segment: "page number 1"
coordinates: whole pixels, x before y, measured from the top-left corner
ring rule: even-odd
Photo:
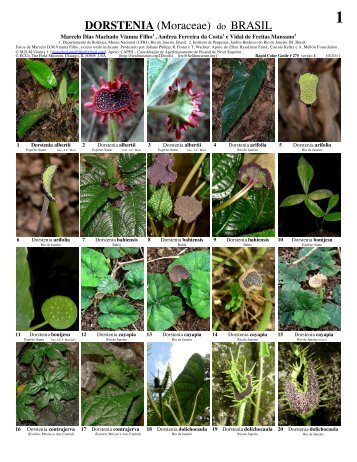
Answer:
[[[338,19],[337,23],[342,23],[342,19],[341,12],[340,10],[339,12],[337,12]]]

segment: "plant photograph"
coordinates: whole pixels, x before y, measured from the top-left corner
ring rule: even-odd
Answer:
[[[81,142],[140,142],[144,141],[143,103],[144,99],[144,60],[131,58],[88,58],[81,58]]]
[[[206,58],[160,58],[147,58],[147,140],[153,142],[174,141],[178,140],[208,142],[210,141],[210,60]]]
[[[79,329],[78,314],[79,297],[78,293],[79,277],[79,251],[77,247],[65,248],[16,247],[16,331],[33,331],[37,330],[46,331],[66,330],[75,331]]]
[[[153,237],[178,236],[190,237],[195,236],[210,236],[210,155],[206,153],[201,154],[148,154],[147,186],[148,206],[148,235]]]
[[[16,59],[16,119],[17,141],[30,142],[78,142],[79,92],[79,60],[67,58],[63,59],[45,58],[47,59]]]
[[[275,422],[275,345],[271,342],[237,342],[233,343],[212,343],[212,425],[217,426],[273,426]]]
[[[166,247],[161,248],[147,247],[147,330],[152,331],[162,331],[166,330],[179,331],[206,331],[210,329],[210,253],[208,248],[187,248],[183,249]]]
[[[319,142],[341,142],[341,60],[337,58],[278,58],[278,75],[279,87],[278,92],[279,104],[278,113],[279,135],[279,142]]]
[[[341,330],[341,252],[339,248],[318,247],[290,248],[279,247],[279,267],[278,271],[279,279],[278,309],[279,317],[279,330]]]
[[[279,236],[289,237],[294,236],[319,237],[334,237],[341,236],[341,204],[340,200],[341,188],[341,155],[332,153],[294,154],[284,154],[278,155],[279,177],[278,199],[279,207],[278,211],[279,231]]]
[[[279,342],[278,366],[279,374],[278,426],[341,426],[341,343],[336,342],[310,343],[297,343]]]
[[[210,426],[210,350],[207,344],[186,344],[158,342],[148,344],[147,389],[147,426]]]
[[[130,248],[120,247],[108,247],[96,249],[81,247],[81,327],[83,331],[132,330],[144,330],[144,249],[137,247]]]
[[[273,248],[260,247],[256,248],[242,247],[235,248],[219,247],[212,247],[212,331],[259,331],[274,330],[275,280],[275,253]]]
[[[254,236],[265,237],[275,237],[275,159],[274,154],[222,154],[214,153],[212,157],[213,178],[212,183],[212,232],[214,237]]]
[[[144,344],[137,342],[114,343],[81,342],[81,426],[144,426]]]
[[[146,154],[142,153],[134,154],[122,153],[118,154],[81,155],[80,196],[80,227],[82,236],[91,237],[142,237],[146,235]]]
[[[16,347],[16,425],[61,426],[79,426],[79,389],[78,366],[79,362],[78,343],[34,343],[17,342]]]
[[[55,237],[68,236],[79,236],[79,165],[78,154],[67,154],[27,153],[25,154],[16,154],[16,237],[50,236]]]
[[[212,125],[213,141],[275,142],[275,62],[274,58],[261,59],[257,58],[241,58],[237,59],[213,58],[212,63],[212,86],[213,90],[212,113]]]

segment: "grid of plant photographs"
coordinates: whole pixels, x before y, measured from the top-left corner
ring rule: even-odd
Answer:
[[[342,326],[341,173],[341,154],[317,146],[341,141],[341,63],[339,59],[239,58],[111,58],[16,59],[16,332],[16,426],[170,427],[230,427],[341,426],[341,330]],[[45,148],[27,151],[29,142]]]

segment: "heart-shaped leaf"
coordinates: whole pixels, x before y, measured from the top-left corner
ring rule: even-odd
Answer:
[[[210,317],[210,273],[203,271],[197,270],[192,273],[191,300],[192,307],[196,312],[198,316],[205,319]]]
[[[82,263],[81,268],[81,285],[87,287],[97,287],[100,281],[100,279],[106,277],[108,274],[110,269],[109,260],[105,258],[103,254],[92,249],[88,248],[82,248],[81,253],[81,259]]]
[[[105,328],[114,329],[118,329],[126,327],[134,323],[139,319],[139,315],[136,309],[126,300],[118,296],[113,296],[103,299],[99,304],[100,311],[104,314],[99,316],[98,323],[101,327]]]

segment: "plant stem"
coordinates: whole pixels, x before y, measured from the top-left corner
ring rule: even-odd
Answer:
[[[114,114],[114,119],[111,119],[109,115],[108,120],[108,141],[118,142],[119,138],[119,134],[117,118],[117,114]],[[115,72],[116,58],[108,58],[108,82],[113,81],[115,77]]]
[[[244,247],[244,251],[245,251],[248,263],[250,265],[252,264],[254,260],[253,257],[252,253],[250,248],[246,247]]]
[[[155,224],[153,219],[150,216],[149,218],[150,224],[153,236],[154,237],[158,237],[159,235]]]
[[[88,396],[93,396],[97,394],[98,392],[110,379],[109,377],[104,377],[97,385],[89,394]]]
[[[47,324],[49,323],[46,321],[45,321],[41,323],[29,328],[28,330],[31,331],[36,330],[42,327]]]
[[[310,418],[304,419],[304,426],[311,426],[311,416]]]
[[[147,387],[147,396],[149,400],[150,404],[153,409],[155,413],[161,421],[161,415],[153,399],[152,398],[150,390],[148,386]],[[166,425],[166,423],[164,420],[164,425]]]
[[[196,189],[191,195],[191,197],[195,197],[198,193],[204,186],[206,183],[206,181],[203,181]]]
[[[272,309],[272,301],[269,289],[266,283],[264,283],[262,287],[263,291],[263,294],[266,301],[265,304],[264,312],[260,322],[256,330],[259,331],[265,331],[270,320]]]
[[[175,102],[173,103],[168,104],[164,105],[152,106],[147,106],[147,112],[158,113],[163,113],[167,114],[168,113],[172,113],[175,108],[177,107],[177,103]]]
[[[291,262],[291,266],[293,266],[299,264],[299,263],[307,258],[314,252],[319,248],[315,247],[311,249],[306,255],[292,263]]]
[[[183,218],[179,217],[176,224],[175,230],[174,237],[178,237],[179,228],[181,224],[182,220],[182,219]]]
[[[181,187],[177,194],[177,197],[182,196],[188,185],[198,169],[204,160],[207,155],[207,153],[202,153],[204,154],[201,154],[197,161],[192,168]]]
[[[198,397],[201,391],[201,389],[199,389],[196,395],[193,408],[192,411],[190,419],[188,423],[188,425],[192,425],[192,422],[194,418],[196,410],[198,399]]]
[[[233,196],[226,201],[212,209],[212,213],[215,213],[219,211],[224,209],[235,202],[244,195],[253,187],[254,183],[250,181],[249,181],[245,187],[244,187]]]
[[[43,228],[44,221],[47,214],[48,209],[50,202],[50,201],[46,195],[44,195],[44,199],[41,211],[40,218],[35,235],[36,237],[41,236]]]
[[[165,402],[165,406],[168,408],[176,423],[176,425],[180,426],[180,423],[170,404],[166,403]]]
[[[58,204],[54,201],[50,201],[49,208],[49,210],[51,218],[52,225],[55,237],[61,237],[64,235],[61,220],[60,214],[57,205]],[[44,156],[44,167],[51,164],[50,154],[45,153]],[[51,190],[54,187],[52,186]]]
[[[257,391],[253,420],[253,424],[254,426],[258,425],[260,408],[261,395],[262,387],[263,376],[264,358],[260,351],[259,368],[259,383]]]
[[[162,397],[162,393],[163,392],[159,391],[159,405],[161,417],[161,425],[164,426],[164,421],[163,408]]]
[[[312,112],[312,106],[310,105],[308,105],[306,106],[307,110],[307,114],[309,126],[312,132],[315,139],[315,141],[319,141],[319,138],[315,130],[313,121]]]
[[[243,401],[240,406],[239,408],[239,412],[237,422],[237,426],[243,426],[244,417],[246,405],[246,401]]]
[[[183,414],[181,407],[176,391],[174,382],[172,378],[172,375],[170,374],[171,381],[171,385],[174,397],[176,402],[179,419],[179,420],[182,426],[183,424],[184,426],[185,422]]]

